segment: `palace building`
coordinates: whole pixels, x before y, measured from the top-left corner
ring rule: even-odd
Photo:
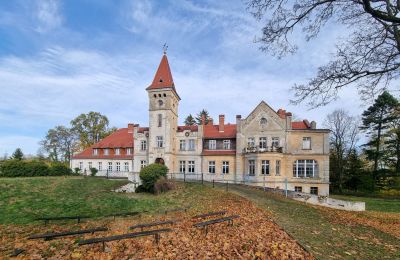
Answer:
[[[141,168],[152,163],[161,163],[167,165],[171,177],[211,181],[211,180],[238,183],[324,195],[329,195],[329,130],[317,128],[314,121],[292,121],[292,114],[282,109],[276,111],[263,101],[246,117],[237,114],[235,123],[225,123],[225,116],[221,114],[217,122],[203,120],[202,125],[182,126],[178,125],[178,109],[180,98],[176,89],[166,54],[164,53],[152,83],[147,88],[149,103],[149,127],[129,123],[127,128],[122,128],[80,153],[73,156],[71,163],[71,168],[79,168],[88,174],[90,168],[97,168],[99,175],[121,176],[137,180]]]

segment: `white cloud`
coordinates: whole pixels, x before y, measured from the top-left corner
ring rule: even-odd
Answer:
[[[60,2],[57,0],[41,0],[37,2],[36,18],[38,23],[36,29],[38,32],[43,33],[50,31],[61,26],[63,21],[63,18],[60,12]]]

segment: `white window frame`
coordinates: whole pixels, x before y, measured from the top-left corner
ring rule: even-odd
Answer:
[[[281,162],[280,160],[276,160],[275,169],[275,174],[276,176],[280,176],[281,166]]]
[[[124,170],[125,172],[129,172],[129,162],[124,162]]]
[[[79,162],[79,169],[82,170],[83,170],[83,162]]]
[[[92,162],[88,162],[88,168],[91,169],[92,167]]]
[[[140,167],[141,169],[145,167],[146,165],[147,167],[147,161],[145,160],[141,160],[140,163]]]
[[[113,163],[112,162],[108,162],[108,168],[107,169],[109,172],[113,170]]]
[[[185,173],[186,171],[186,161],[181,160],[180,162],[179,160],[179,172],[181,173]]]
[[[179,143],[179,150],[182,151],[186,151],[186,140],[180,140]]]
[[[216,162],[214,161],[209,161],[208,164],[208,173],[213,174],[217,173],[216,172]]]
[[[255,146],[255,138],[253,137],[248,137],[247,140],[247,147],[250,148],[254,148]]]
[[[194,173],[195,171],[195,161],[188,161],[188,173]]]
[[[312,159],[310,160],[306,159],[308,160],[296,160],[293,164],[293,177],[296,178],[318,178],[319,174],[319,168],[318,163],[317,161]],[[310,168],[312,169],[312,174],[308,173],[307,175],[307,169],[311,169]],[[310,165],[312,165],[312,166],[308,168],[306,167]]]
[[[156,144],[157,148],[163,148],[163,136],[156,136]]]
[[[303,137],[302,148],[304,150],[311,150],[311,137]]]
[[[251,176],[255,176],[255,160],[248,160],[248,175]]]
[[[98,155],[98,150],[99,149],[95,148],[93,150],[93,155],[96,156]]]
[[[271,146],[274,147],[279,147],[280,145],[280,138],[278,137],[272,137],[271,142]]]
[[[147,149],[147,140],[141,140],[141,151],[146,151]]]
[[[102,162],[98,162],[98,170],[101,171],[102,171]]]
[[[230,171],[229,166],[229,161],[223,161],[222,164],[222,174],[229,174],[229,169]]]
[[[194,151],[195,149],[195,139],[189,139],[188,142],[189,140],[188,145],[188,150],[190,151]]]
[[[116,171],[119,172],[121,171],[121,166],[120,162],[116,162]]]
[[[230,150],[231,148],[231,140],[223,140],[223,149],[226,150]]]
[[[260,137],[259,140],[259,148],[262,149],[267,149],[267,137]]]
[[[295,186],[294,189],[295,192],[303,192],[302,186]]]
[[[120,148],[115,148],[115,155],[120,155]]]
[[[312,186],[314,187],[310,187],[310,194],[318,195],[319,191],[319,189],[320,188],[316,187]],[[312,192],[312,190],[315,190],[317,192]]]
[[[132,148],[126,148],[126,154],[128,155],[132,155]]]
[[[104,155],[109,155],[109,150],[110,149],[106,148],[104,150]]]
[[[261,175],[270,175],[270,160],[261,160]]]
[[[214,139],[212,140],[208,140],[208,149],[211,150],[216,150],[216,140]]]

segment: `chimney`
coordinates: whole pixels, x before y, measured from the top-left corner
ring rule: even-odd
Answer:
[[[128,133],[133,133],[134,128],[134,124],[130,123],[128,125]]]
[[[316,122],[315,121],[311,121],[311,129],[316,129]]]
[[[213,118],[209,118],[208,121],[207,125],[213,125]]]
[[[219,132],[224,132],[224,117],[226,116],[222,115],[219,115]]]

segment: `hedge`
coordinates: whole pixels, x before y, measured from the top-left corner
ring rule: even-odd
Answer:
[[[168,169],[166,166],[159,164],[151,164],[141,169],[140,174],[140,178],[143,184],[139,187],[138,191],[144,191],[154,193],[154,186],[158,179],[162,177],[167,177]]]
[[[50,165],[44,161],[36,160],[29,161],[25,160],[7,160],[0,163],[0,177],[24,177],[47,176],[55,176],[72,175],[73,173],[69,167],[62,163],[51,163]]]

